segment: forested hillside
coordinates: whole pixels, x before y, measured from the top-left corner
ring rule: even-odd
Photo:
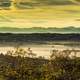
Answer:
[[[49,33],[40,33],[26,34],[20,34],[14,33],[16,34],[8,33],[0,33],[0,42],[22,42],[20,43],[29,42],[40,42],[53,41],[80,41],[80,34],[59,34],[51,33],[53,34]]]

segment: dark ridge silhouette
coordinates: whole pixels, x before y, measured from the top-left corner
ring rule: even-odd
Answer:
[[[16,34],[10,33],[0,33],[0,42],[40,42],[53,41],[80,41],[80,34],[73,34],[75,33],[71,34],[59,34],[53,33],[55,34],[47,33],[39,33],[25,34],[18,34],[14,33]]]

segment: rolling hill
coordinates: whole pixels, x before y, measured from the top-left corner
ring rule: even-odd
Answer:
[[[76,28],[71,26],[72,27],[59,28],[44,28],[40,27],[26,28],[16,28],[4,27],[0,27],[0,32],[3,33],[80,33],[80,28]]]

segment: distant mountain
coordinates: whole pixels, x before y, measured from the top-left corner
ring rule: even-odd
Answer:
[[[80,33],[80,28],[76,28],[71,26],[72,27],[59,28],[51,28],[53,27],[47,28],[38,27],[28,28],[16,28],[4,27],[0,27],[0,33]]]

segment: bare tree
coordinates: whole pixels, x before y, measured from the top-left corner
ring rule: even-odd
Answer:
[[[33,52],[30,47],[29,49],[28,47],[27,52],[28,56],[33,58],[34,57],[37,55],[34,53]]]

